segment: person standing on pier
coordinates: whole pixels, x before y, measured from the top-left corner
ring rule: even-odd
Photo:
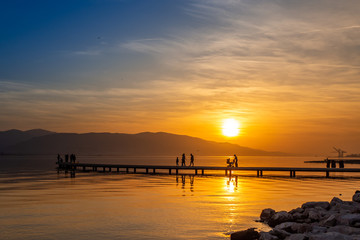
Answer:
[[[331,160],[331,168],[336,168],[336,161],[335,160]]]
[[[344,168],[344,160],[340,160],[339,163],[339,168]]]
[[[330,160],[328,158],[324,161],[326,162],[326,167],[329,168],[330,168]]]
[[[185,153],[183,153],[182,156],[182,164],[181,162],[182,165],[180,166],[186,166],[185,161]]]
[[[188,166],[194,166],[194,157],[192,153],[190,155],[190,165]]]
[[[235,153],[234,156],[234,161],[235,167],[238,167],[238,159]]]
[[[176,166],[179,166],[179,158],[177,156],[176,161]]]

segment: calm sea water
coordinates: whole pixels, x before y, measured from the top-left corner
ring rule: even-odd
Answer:
[[[332,174],[333,178],[324,178],[323,174],[311,174],[297,173],[297,178],[289,178],[287,173],[281,174],[264,172],[264,177],[258,179],[255,173],[236,173],[240,176],[229,178],[221,174],[212,176],[174,175],[158,174],[154,175],[114,173],[77,173],[75,179],[63,172],[57,172],[55,168],[56,156],[0,156],[0,239],[121,239],[228,239],[231,232],[252,227],[266,230],[267,226],[254,221],[259,218],[262,209],[270,207],[276,210],[290,210],[299,206],[305,201],[330,201],[334,195],[348,201],[360,185],[360,175],[338,173]],[[323,167],[318,164],[305,164],[303,160],[322,160],[322,158],[286,157],[239,157],[240,166],[270,166]],[[92,162],[148,164],[174,164],[174,157],[145,157],[81,156],[77,158],[81,162]],[[195,165],[225,166],[226,157],[196,157]]]

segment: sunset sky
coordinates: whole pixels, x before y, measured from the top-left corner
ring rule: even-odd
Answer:
[[[360,153],[360,5],[358,0],[216,0],[64,0],[54,1],[2,0],[0,4],[0,130],[41,128],[59,132],[106,132],[135,133],[147,131],[156,132],[160,131],[188,135],[221,142],[226,141],[249,147],[272,151],[319,154],[331,154],[333,145],[353,153]],[[240,135],[232,138],[222,136],[221,123],[228,118],[234,118],[240,122]]]

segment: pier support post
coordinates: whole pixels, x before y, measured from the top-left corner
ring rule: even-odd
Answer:
[[[156,172],[155,168],[153,168],[153,174],[157,173]]]
[[[119,172],[119,167],[117,167],[117,172]]]
[[[97,167],[95,167],[95,171],[97,171]]]
[[[197,175],[197,169],[195,169],[195,175]]]
[[[85,165],[84,167],[83,165],[83,171],[87,170],[86,169]]]
[[[136,173],[136,168],[134,168],[134,173]]]
[[[263,174],[263,170],[260,171],[260,175],[262,178]]]
[[[228,170],[225,170],[225,176],[229,175],[228,174]]]
[[[202,169],[202,175],[204,175],[204,169]]]
[[[330,177],[329,176],[329,171],[326,171],[326,178]]]
[[[171,168],[169,168],[169,175],[171,175]]]
[[[176,169],[176,175],[178,175],[178,169]]]
[[[149,171],[148,170],[150,169],[146,168],[146,173],[147,175]]]
[[[129,173],[129,168],[126,168],[126,173]]]
[[[105,167],[103,167],[103,172],[105,172]]]
[[[109,168],[109,172],[113,171],[112,170],[110,166]]]

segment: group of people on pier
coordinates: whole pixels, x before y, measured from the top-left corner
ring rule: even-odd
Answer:
[[[60,154],[58,154],[57,157],[58,163],[64,163],[62,162],[69,163],[67,162],[74,163],[76,162],[76,155],[74,154],[66,154],[64,155],[64,159],[62,158]]]
[[[186,166],[186,158],[185,153],[183,153],[181,159],[181,166]],[[190,162],[189,166],[194,166],[194,156],[191,152],[190,157]],[[176,160],[176,166],[179,166],[179,157],[177,157]]]
[[[327,158],[325,161],[326,163],[326,167],[328,168],[332,167],[330,168],[336,168],[336,160],[331,160]],[[344,168],[344,160],[340,160],[338,161],[339,163],[339,168]]]
[[[234,156],[234,160],[233,158],[232,162],[230,158],[228,158],[226,163],[228,164],[227,167],[238,167],[238,159],[235,153]]]

